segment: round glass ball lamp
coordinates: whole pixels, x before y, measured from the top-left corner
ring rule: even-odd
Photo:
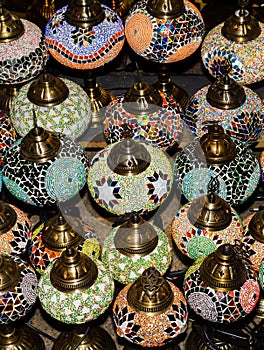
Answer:
[[[236,211],[221,197],[214,193],[210,193],[200,196],[182,206],[173,218],[171,226],[173,240],[181,253],[195,260],[203,256],[207,256],[223,244],[228,243],[233,244],[237,241],[241,241],[243,237],[244,229],[241,219]]]
[[[3,165],[4,157],[6,152],[13,144],[16,140],[17,139],[17,135],[14,127],[11,121],[11,117],[2,111],[0,111],[0,123],[1,127],[0,134],[0,167],[4,166]]]
[[[137,279],[123,288],[116,297],[113,307],[113,318],[115,325],[117,334],[130,342],[143,347],[159,347],[169,343],[186,330],[188,317],[187,304],[182,292],[171,282],[166,280],[153,266],[144,271],[142,275]]]

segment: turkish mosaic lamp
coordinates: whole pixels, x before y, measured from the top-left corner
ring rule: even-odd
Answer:
[[[214,83],[203,87],[194,93],[189,102],[185,110],[184,119],[191,131],[197,136],[201,137],[206,131],[206,123],[213,121],[217,121],[224,129],[228,135],[241,141],[250,146],[254,142],[258,141],[263,132],[264,116],[264,106],[261,97],[251,89],[243,86],[230,77],[228,72],[224,73],[224,67],[223,67],[222,77],[218,78]]]
[[[199,47],[202,41],[204,33],[204,23],[201,15],[198,9],[190,1],[176,0],[140,0],[135,3],[130,10],[125,22],[125,33],[129,46],[140,56],[153,62],[159,63],[159,67],[158,81],[154,86],[160,91],[168,95],[172,95],[180,104],[184,109],[188,101],[188,94],[184,90],[172,83],[168,70],[168,64],[177,62],[183,60],[195,52]]]
[[[260,169],[259,162],[252,150],[240,141],[227,135],[222,127],[216,123],[208,123],[207,128],[208,132],[201,137],[196,137],[188,144],[183,149],[176,157],[174,163],[174,181],[177,187],[185,197],[189,201],[209,192],[214,192],[224,199],[232,206],[240,205],[246,201],[253,193],[257,187],[260,177]]]
[[[59,202],[64,202],[73,197],[82,189],[86,182],[88,163],[87,157],[82,147],[76,142],[62,134],[53,133],[37,125],[35,117],[34,126],[27,135],[17,141],[7,152],[5,156],[5,163],[3,169],[3,181],[10,193],[20,200],[34,206],[53,206]]]
[[[17,135],[14,127],[11,121],[11,119],[9,115],[0,110],[0,127],[1,125],[0,132],[0,167],[2,167],[6,151],[10,148],[17,139]]]
[[[263,183],[264,181],[264,152],[263,150],[260,154],[260,159],[261,175],[261,179]]]
[[[102,246],[101,260],[105,265],[112,275],[114,279],[123,284],[127,284],[132,282],[139,278],[146,269],[153,266],[163,275],[167,272],[172,260],[172,247],[166,234],[160,229],[149,222],[144,220],[138,213],[132,213],[128,216],[127,221],[118,226],[113,228],[106,238]]]
[[[180,208],[172,219],[171,230],[173,240],[181,253],[195,260],[203,256],[207,256],[214,251],[221,245],[226,243],[235,244],[235,242],[242,240],[244,231],[242,220],[234,209],[221,197],[214,193],[208,193],[193,200],[184,205]]]
[[[56,77],[50,73],[44,72],[37,77],[34,81],[23,86],[12,100],[10,111],[10,116],[13,125],[17,133],[23,138],[33,127],[32,115],[34,110],[38,117],[38,125],[50,131],[61,133],[75,140],[82,136],[88,128],[91,120],[91,103],[86,93],[82,87],[69,79]]]
[[[173,181],[173,170],[169,159],[165,153],[157,147],[153,147],[140,141],[136,141],[130,138],[125,138],[119,142],[113,143],[97,153],[93,158],[90,164],[88,171],[87,183],[91,196],[97,204],[109,212],[114,214],[121,215],[135,211],[149,212],[159,207],[169,194],[171,190]]]
[[[3,111],[9,112],[10,104],[20,85],[27,82],[38,75],[43,69],[49,57],[45,44],[43,34],[40,28],[35,24],[24,19],[21,19],[4,8],[5,1],[3,0],[0,3],[1,24],[0,37],[1,65],[0,63],[0,82],[5,88],[1,95],[0,102],[0,106]]]
[[[204,320],[216,323],[230,323],[240,320],[250,314],[256,308],[260,293],[260,288],[256,272],[253,269],[251,264],[247,263],[240,258],[238,254],[230,244],[223,244],[215,251],[206,257],[200,258],[187,270],[184,281],[184,287],[185,297],[191,309]]]
[[[113,318],[118,336],[122,337],[130,342],[143,347],[159,347],[169,343],[186,330],[188,314],[187,304],[183,294],[172,282],[166,280],[153,266],[144,271],[142,275],[137,279],[123,288],[116,297],[113,307]]]
[[[181,107],[175,100],[171,101],[167,99],[149,84],[143,81],[138,81],[123,95],[117,96],[106,108],[103,121],[104,125],[104,134],[108,143],[113,143],[119,141],[127,135],[136,140],[142,140],[165,151],[170,148],[180,143],[184,127],[182,117],[183,112]]]
[[[78,218],[69,221],[60,213],[51,218],[46,222],[41,224],[35,228],[32,234],[31,250],[29,255],[30,261],[35,270],[41,275],[49,264],[61,255],[64,250],[68,247],[73,247],[83,253],[98,259],[100,255],[101,249],[99,242],[94,232]]]
[[[201,56],[203,64],[210,74],[216,78],[222,77],[222,69],[225,64],[226,58],[231,62],[232,68],[229,76],[244,85],[252,84],[263,80],[264,76],[262,65],[263,67],[264,31],[264,24],[251,15],[245,7],[248,5],[249,1],[239,1],[239,9],[230,17],[224,22],[218,25],[209,32],[204,39],[201,48]]]

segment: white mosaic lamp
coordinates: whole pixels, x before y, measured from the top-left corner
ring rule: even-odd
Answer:
[[[260,81],[264,79],[263,64],[264,40],[264,23],[257,21],[257,19],[250,15],[249,11],[245,8],[250,1],[239,1],[240,8],[230,17],[223,23],[219,24],[208,33],[204,39],[201,48],[201,55],[203,64],[210,74],[216,78],[221,78],[226,59],[230,61],[232,68],[229,76],[244,85],[252,84]]]

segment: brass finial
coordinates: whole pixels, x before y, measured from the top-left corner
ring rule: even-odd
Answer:
[[[156,247],[158,243],[158,236],[156,231],[153,226],[141,218],[140,214],[134,213],[127,222],[120,226],[117,231],[114,238],[115,247],[123,254],[129,256],[144,256],[150,254]]]
[[[121,175],[127,176],[139,174],[147,169],[151,161],[151,157],[145,146],[140,142],[135,141],[130,138],[125,138],[113,146],[108,156],[107,161],[109,168],[114,172]]]
[[[128,304],[139,313],[144,313],[152,316],[162,314],[172,305],[174,297],[172,290],[168,282],[165,278],[161,276],[160,272],[154,267],[150,267],[143,272],[142,276],[135,281],[128,290],[127,297]]]
[[[199,160],[205,158],[206,162],[210,165],[217,165],[215,166],[223,165],[228,163],[234,159],[236,155],[236,148],[235,144],[232,140],[224,131],[223,127],[218,124],[213,122],[207,124],[208,132],[201,137],[198,145],[196,149],[196,154]]]
[[[5,1],[0,1],[0,43],[4,43],[9,42],[16,40],[24,34],[24,27],[22,22],[19,17],[11,13],[3,7]]]
[[[254,17],[250,15],[249,11],[245,8],[249,2],[248,0],[240,0],[239,3],[240,9],[235,12],[234,15],[230,16],[225,22],[223,26],[221,31],[223,36],[229,40],[238,43],[244,43],[255,39],[261,34],[261,29],[258,20]]]
[[[264,210],[262,210],[258,212],[254,214],[254,215],[251,219],[248,225],[248,229],[252,237],[256,240],[262,243],[264,243]]]
[[[103,8],[98,0],[73,0],[69,4],[65,14],[65,17],[68,23],[72,25],[77,27],[86,28],[94,26],[102,22],[105,17],[105,13]]]
[[[37,126],[36,115],[33,109],[34,119],[34,126],[22,140],[20,144],[20,153],[22,157],[26,160],[30,162],[41,163],[45,162],[57,156],[61,146],[61,143],[57,135],[44,129],[44,128]]]
[[[12,257],[7,255],[1,254],[0,257],[0,290],[1,292],[13,290],[18,284],[20,280],[20,278],[21,270],[19,266],[12,258]]]
[[[232,220],[232,214],[230,205],[223,199],[215,193],[209,193],[193,200],[188,211],[188,218],[191,223],[197,228],[204,229],[210,231],[219,231],[224,229],[228,227]]]
[[[206,257],[201,265],[200,270],[200,274],[201,278],[207,286],[219,291],[229,291],[235,289],[239,289],[244,283],[247,279],[247,271],[245,266],[242,261],[235,252],[233,248],[230,244],[224,244],[220,246],[219,245],[218,249]]]
[[[52,250],[57,251],[61,251],[69,247],[77,247],[83,240],[82,236],[72,229],[71,227],[62,215],[60,213],[54,217],[48,220],[44,226],[42,233],[42,240],[45,246]]]
[[[9,204],[5,203],[2,201],[0,201],[0,235],[5,233],[9,231],[15,224],[17,220],[17,215],[15,211]]]
[[[176,18],[180,16],[185,12],[185,8],[184,1],[182,0],[149,0],[146,8],[149,13],[153,16],[157,18],[166,19],[171,19]]]
[[[28,90],[27,95],[29,101],[38,106],[51,107],[60,104],[67,99],[69,94],[69,90],[65,83],[61,79],[50,74],[45,72],[40,75],[37,79],[32,82]]]
[[[50,277],[51,282],[55,288],[63,292],[68,293],[73,293],[82,290],[87,289],[93,285],[97,278],[98,274],[98,270],[96,265],[91,258],[90,258],[85,254],[79,252],[71,246],[71,248],[67,247],[62,253],[60,257],[56,260],[51,270]]]

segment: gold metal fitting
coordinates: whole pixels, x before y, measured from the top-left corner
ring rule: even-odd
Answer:
[[[50,277],[51,282],[54,288],[65,293],[73,293],[82,290],[87,289],[93,285],[97,278],[98,274],[98,270],[96,265],[91,258],[90,258],[85,254],[81,253],[72,247],[71,248],[67,247],[62,253],[60,257],[56,260],[51,270]]]
[[[130,138],[125,138],[112,147],[107,159],[107,163],[110,169],[114,172],[121,175],[128,176],[139,174],[147,169],[151,161],[151,157],[145,146],[140,142],[135,141]]]
[[[254,215],[251,219],[248,225],[248,229],[252,237],[256,240],[262,243],[264,243],[264,210],[262,210],[258,212],[254,214]]]
[[[27,95],[29,101],[38,106],[51,107],[60,104],[67,99],[69,94],[69,90],[65,83],[61,79],[50,74],[45,72],[40,75],[37,79],[32,82],[28,90]]]
[[[155,267],[150,267],[143,272],[142,276],[135,281],[131,286],[128,291],[127,295],[127,299],[129,306],[138,312],[153,316],[165,313],[172,304],[174,299],[174,295],[170,286],[168,282],[160,273]]]
[[[24,26],[22,22],[19,17],[9,12],[9,11],[2,7],[4,2],[6,1],[0,1],[0,29],[1,27],[0,34],[0,43],[12,42],[12,41],[16,40],[24,34]]]
[[[86,28],[91,27],[97,25],[103,21],[105,17],[105,13],[103,8],[98,0],[74,0],[69,4],[65,14],[65,18],[68,23],[72,25],[77,27]]]
[[[215,193],[209,193],[193,200],[188,211],[188,218],[191,223],[197,228],[204,229],[210,231],[219,231],[224,229],[228,227],[232,220],[232,214],[230,205],[223,199]]]
[[[185,12],[185,8],[184,1],[182,0],[149,0],[146,8],[149,13],[153,16],[157,18],[166,19],[171,19],[176,18],[180,16]]]
[[[223,127],[218,124],[213,122],[207,124],[208,132],[201,137],[199,142],[195,151],[198,159],[205,159],[208,165],[215,165],[217,166],[227,164],[235,158],[236,154],[236,148],[235,144],[232,140],[224,131]]]
[[[249,4],[249,0],[245,1],[239,1],[240,9],[235,12],[234,15],[230,16],[225,22],[223,26],[221,31],[223,36],[229,40],[238,43],[245,43],[253,40],[257,38],[261,33],[261,29],[258,20],[254,17],[250,15],[249,11],[244,8]]]
[[[201,265],[200,270],[200,274],[201,278],[207,286],[219,291],[228,291],[240,288],[244,283],[247,279],[247,271],[245,266],[242,260],[238,257],[233,248],[230,244],[224,244],[220,246],[219,245],[218,249],[206,257]]]
[[[154,226],[144,220],[136,212],[128,221],[119,227],[115,235],[114,240],[115,247],[117,248],[120,253],[129,256],[145,256],[151,253],[156,247],[158,243],[158,236]]]
[[[7,255],[1,254],[0,257],[0,289],[1,293],[13,290],[18,284],[20,280],[21,270],[19,266],[12,258],[12,257]]]
[[[15,224],[17,220],[17,215],[14,209],[8,204],[2,201],[0,201],[0,235],[5,233],[9,231]]]
[[[101,2],[107,5],[107,6],[111,8],[123,19],[125,19],[130,9],[130,1],[126,0],[105,0]]]

